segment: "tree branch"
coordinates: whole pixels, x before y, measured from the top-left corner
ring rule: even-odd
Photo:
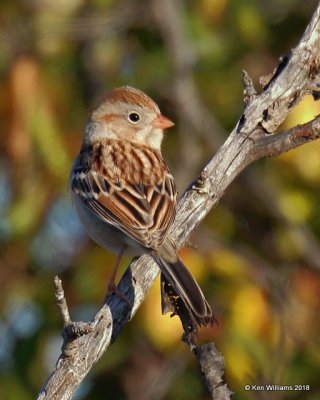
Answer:
[[[320,116],[317,116],[315,119],[309,122],[302,125],[299,125],[288,130],[280,133],[265,135],[257,140],[255,144],[255,150],[257,159],[265,157],[275,156],[299,146],[305,143],[319,138],[320,124]]]
[[[199,177],[185,192],[178,204],[176,220],[172,227],[170,234],[178,249],[182,247],[192,233],[208,213],[218,202],[229,185],[248,164],[263,157],[280,154],[302,144],[318,138],[320,134],[320,124],[319,117],[308,123],[280,133],[273,133],[284,120],[287,115],[306,93],[313,93],[319,82],[320,60],[319,56],[320,42],[320,4],[317,9],[301,40],[290,56],[284,58],[260,95],[246,96],[245,109],[233,131],[217,153],[202,171]],[[83,329],[76,338],[67,337],[68,342],[63,351],[52,374],[37,399],[70,399],[80,383],[94,364],[99,359],[129,320],[133,318],[159,271],[157,266],[149,256],[145,255],[131,262],[118,287],[133,304],[131,311],[125,302],[115,296],[108,297],[90,325],[90,329]],[[223,370],[223,362],[211,362],[220,355],[211,345],[209,353],[210,362],[201,365],[209,365],[208,369],[203,368],[213,398],[226,399],[230,398],[230,392],[225,385],[221,385]],[[197,355],[206,349],[202,347],[196,349]],[[247,88],[251,80],[246,76]],[[72,344],[72,351],[65,350]],[[210,381],[210,375],[216,377]]]

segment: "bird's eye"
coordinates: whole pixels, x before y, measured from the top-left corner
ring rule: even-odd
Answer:
[[[128,118],[130,122],[135,124],[139,122],[140,120],[140,115],[138,113],[134,112],[130,112],[128,116]]]

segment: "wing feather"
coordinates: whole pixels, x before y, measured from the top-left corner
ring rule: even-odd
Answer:
[[[119,176],[114,179],[106,171],[102,171],[99,163],[95,162],[94,151],[91,159],[85,161],[91,161],[91,165],[87,165],[83,159],[79,159],[71,179],[71,188],[89,209],[93,211],[100,219],[124,232],[140,244],[149,248],[156,249],[160,247],[175,216],[176,192],[174,181],[161,158],[157,157],[163,172],[163,179],[157,178],[157,182],[153,185],[149,175],[144,181],[140,176],[139,182],[135,183],[123,179],[120,184]]]

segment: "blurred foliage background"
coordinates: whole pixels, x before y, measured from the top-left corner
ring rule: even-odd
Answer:
[[[0,19],[0,281],[1,288],[0,355],[0,399],[32,400],[52,369],[60,351],[62,322],[54,298],[53,276],[58,273],[62,279],[73,319],[90,320],[101,305],[114,256],[104,251],[87,238],[75,214],[68,191],[68,176],[72,161],[79,149],[83,129],[88,113],[107,91],[116,85],[129,84],[145,91],[158,102],[162,111],[177,123],[165,139],[164,152],[181,192],[196,176],[234,126],[243,108],[241,70],[246,68],[259,89],[259,77],[272,73],[281,55],[287,54],[297,43],[316,7],[316,0],[162,0],[22,0],[18,1],[2,0]],[[183,250],[180,255],[196,276],[218,316],[220,326],[201,330],[203,341],[214,339],[226,362],[226,378],[237,399],[319,399],[320,345],[320,209],[317,205],[320,193],[320,142],[313,142],[275,159],[262,160],[248,167],[230,187],[220,203],[193,236],[192,241],[197,247]],[[76,399],[161,399],[209,399],[194,358],[180,341],[181,329],[178,319],[161,316],[159,287],[156,283],[138,314],[94,368],[77,392]],[[309,120],[320,113],[320,105],[306,97],[285,122],[285,128]],[[304,392],[244,392],[244,384],[309,384],[312,390]]]

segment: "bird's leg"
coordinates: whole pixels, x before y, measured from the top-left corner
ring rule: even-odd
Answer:
[[[125,295],[123,294],[117,286],[115,282],[115,280],[118,268],[123,254],[126,248],[122,248],[118,254],[115,263],[108,283],[108,287],[107,296],[112,294],[113,293],[126,302],[131,309],[132,305]]]
[[[113,288],[116,287],[115,282],[115,280],[118,268],[123,254],[125,249],[123,247],[117,255],[116,259],[109,281],[108,286],[108,290],[112,291]]]

